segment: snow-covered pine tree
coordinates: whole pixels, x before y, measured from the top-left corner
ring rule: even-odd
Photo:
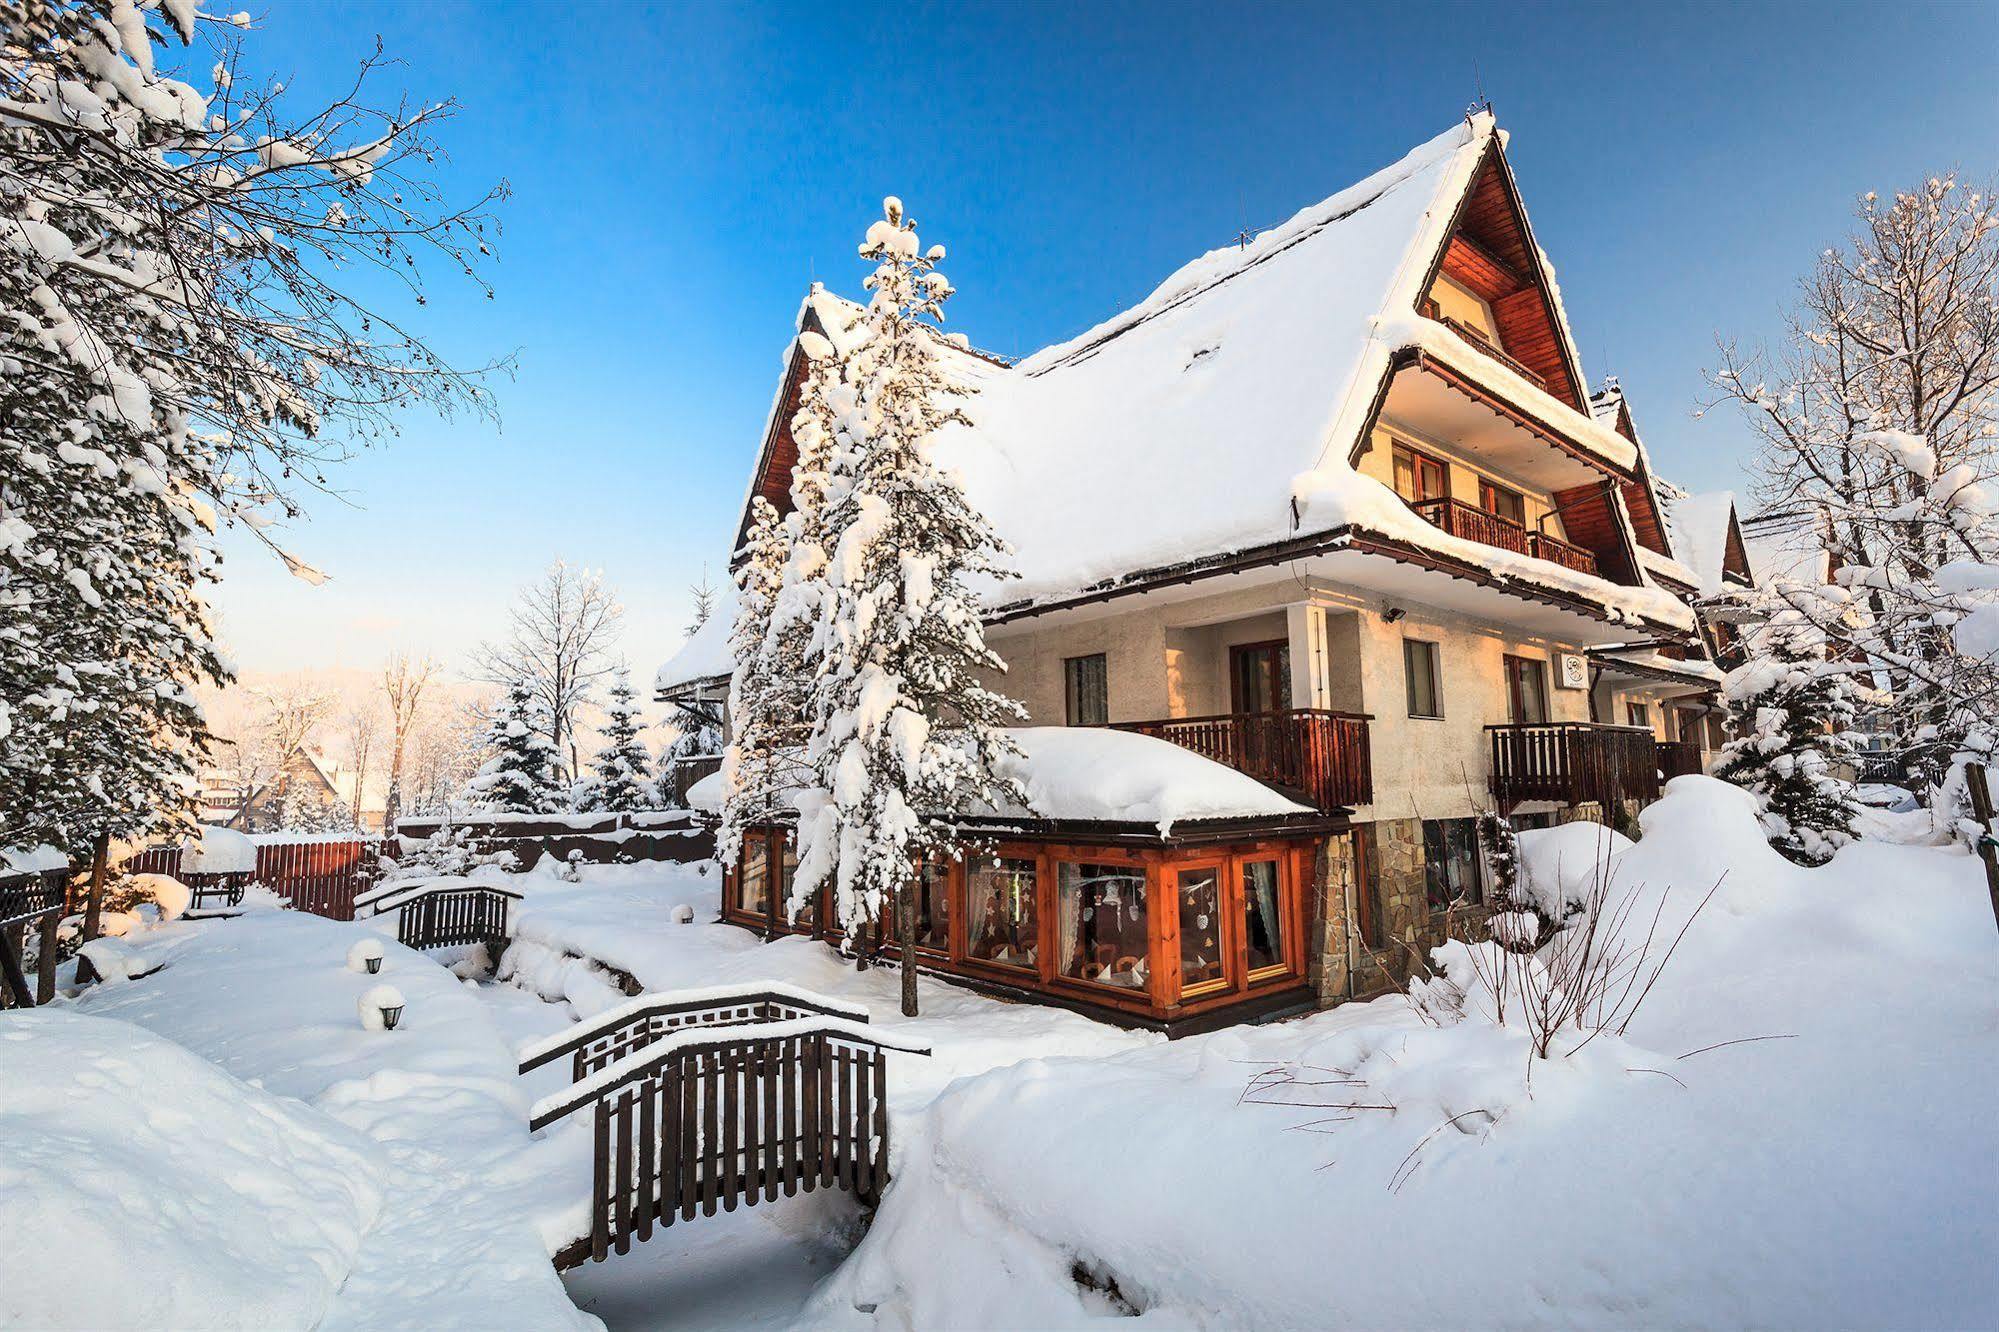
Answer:
[[[770,655],[765,652],[775,599],[782,585],[788,553],[787,530],[770,502],[760,495],[752,501],[751,522],[734,576],[740,594],[729,641],[735,665],[730,681],[729,712],[732,733],[721,764],[723,800],[716,852],[723,865],[734,865],[746,830],[775,818],[783,807],[784,748],[797,721],[797,711],[786,711],[784,682],[772,678]]]
[[[640,736],[643,725],[627,670],[620,668],[610,685],[606,718],[600,729],[604,741],[594,760],[594,785],[591,808],[608,811],[629,812],[651,807],[648,773],[652,760]]]
[[[503,702],[494,710],[484,742],[492,755],[468,785],[469,797],[484,809],[494,812],[533,813],[548,812],[564,802],[555,784],[552,745],[535,715],[536,697],[534,685],[524,678],[512,684]]]
[[[38,0],[4,7],[6,59],[0,62],[0,364],[0,652],[0,845],[48,840],[74,853],[116,837],[151,837],[191,821],[207,730],[192,690],[227,677],[212,640],[202,585],[214,576],[213,527],[298,514],[297,489],[321,486],[350,441],[391,430],[396,409],[413,402],[486,408],[485,393],[398,326],[392,312],[362,305],[349,273],[374,264],[421,292],[417,255],[429,252],[466,272],[487,247],[483,204],[442,210],[426,173],[437,152],[429,131],[452,107],[428,102],[407,113],[371,110],[361,81],[330,106],[292,118],[280,89],[245,70],[235,33],[249,22],[205,15],[184,0],[136,5],[120,0]],[[205,28],[218,59],[181,59]],[[302,578],[320,575],[287,554],[282,557]]]
[[[1859,692],[1851,663],[1828,658],[1826,638],[1809,617],[1775,595],[1761,598],[1768,617],[1746,633],[1746,660],[1728,674],[1722,688],[1736,738],[1725,744],[1713,775],[1747,789],[1758,798],[1761,822],[1772,845],[1789,859],[1808,865],[1822,864],[1854,836],[1850,785],[1832,774],[1834,766],[1851,761]]]
[[[1006,576],[1004,544],[968,500],[956,476],[936,467],[929,456],[934,434],[963,415],[948,400],[965,392],[940,371],[942,306],[953,290],[937,264],[945,255],[941,245],[925,251],[899,200],[890,197],[859,250],[875,267],[865,284],[872,294],[865,316],[839,353],[840,381],[830,396],[835,436],[823,521],[828,557],[820,603],[818,668],[808,754],[814,782],[801,804],[798,896],[831,879],[836,917],[855,933],[894,901],[904,919],[904,1012],[915,1012],[914,949],[908,946],[913,866],[919,856],[950,853],[940,823],[977,802],[1019,803],[1025,796],[997,765],[1013,748],[1004,726],[1022,715],[1020,706],[979,682],[1005,665],[985,643],[973,578]]]

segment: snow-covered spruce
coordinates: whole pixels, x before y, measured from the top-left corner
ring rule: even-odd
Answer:
[[[1828,659],[1826,637],[1804,613],[1779,600],[1766,621],[1749,630],[1745,661],[1729,673],[1723,688],[1736,737],[1725,745],[1714,775],[1749,790],[1757,798],[1762,823],[1773,845],[1790,859],[1809,866],[1823,863],[1853,836],[1852,787],[1833,773],[1836,765],[1851,761],[1857,696],[1850,663]]]
[[[532,685],[524,678],[515,682],[490,718],[485,742],[492,755],[468,784],[467,795],[483,809],[497,812],[526,813],[546,812],[560,807],[563,802],[555,787],[552,744],[535,719],[536,701]]]
[[[427,101],[406,114],[370,110],[361,84],[330,109],[289,120],[277,86],[259,86],[242,64],[232,26],[182,3],[136,6],[121,0],[41,0],[7,8],[8,59],[0,64],[0,369],[0,536],[0,845],[53,842],[80,856],[94,838],[151,836],[191,821],[207,730],[192,693],[229,675],[214,645],[203,586],[216,575],[215,527],[240,521],[254,530],[299,512],[298,490],[322,486],[345,441],[382,433],[409,403],[485,408],[485,393],[395,324],[392,312],[361,306],[341,274],[378,264],[421,287],[415,255],[427,249],[468,274],[487,246],[483,208],[443,209],[425,175],[437,149],[429,133],[451,106]],[[164,71],[162,58],[194,42],[197,23],[214,33],[219,56],[209,77]],[[280,551],[292,571],[318,582],[317,570]]]
[[[609,691],[609,704],[601,730],[603,743],[594,761],[590,809],[619,812],[630,812],[651,807],[648,773],[652,762],[639,733],[643,726],[627,671],[618,670]]]
[[[953,289],[940,269],[943,247],[924,250],[898,199],[888,198],[859,251],[876,266],[865,283],[873,295],[864,315],[833,354],[814,361],[840,371],[826,395],[833,422],[823,522],[827,561],[818,595],[820,653],[807,750],[813,785],[801,795],[798,897],[830,881],[836,917],[847,924],[877,917],[909,887],[911,857],[946,852],[948,844],[930,821],[973,806],[1023,801],[1015,785],[996,769],[1011,747],[1003,728],[1022,714],[1018,705],[979,682],[1005,667],[985,643],[973,578],[1005,576],[1005,545],[968,501],[957,477],[934,466],[928,450],[934,433],[964,416],[949,401],[964,392],[937,367],[943,304]]]

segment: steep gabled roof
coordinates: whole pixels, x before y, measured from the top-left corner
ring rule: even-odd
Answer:
[[[1695,588],[1703,598],[1720,595],[1730,581],[1747,586],[1753,575],[1732,491],[1691,494],[1676,487],[1661,487],[1674,549],[1695,578]]]
[[[1620,483],[1635,475],[1637,445],[1591,418],[1572,386],[1583,383],[1552,273],[1527,228],[1491,115],[1481,113],[1416,149],[1400,161],[1241,245],[1214,251],[1186,265],[1133,308],[1009,368],[960,347],[944,351],[947,369],[976,394],[962,404],[970,424],[944,429],[934,444],[935,460],[958,471],[972,500],[1014,547],[1019,580],[990,589],[988,605],[1053,604],[1114,582],[1126,585],[1188,564],[1356,528],[1429,548],[1453,541],[1403,507],[1384,486],[1354,470],[1349,455],[1366,430],[1398,365],[1413,357],[1493,392],[1607,478]],[[1532,274],[1557,374],[1536,383],[1417,309],[1468,209],[1492,206],[1493,196],[1516,218],[1517,264]],[[1616,607],[1617,614],[1691,623],[1674,599],[1647,585],[1622,588],[1536,559],[1509,574]],[[815,288],[799,313],[835,340],[859,308]],[[779,392],[751,492],[783,475],[780,411],[790,392],[790,377]],[[1623,503],[1612,503],[1606,521],[1628,524]]]

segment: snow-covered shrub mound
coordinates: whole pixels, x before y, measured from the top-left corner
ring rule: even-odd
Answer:
[[[1632,840],[1601,824],[1581,821],[1544,829],[1524,829],[1517,834],[1520,853],[1518,896],[1544,919],[1558,924],[1585,903],[1599,879],[1599,868],[1633,845]]]
[[[207,874],[256,873],[258,850],[250,836],[236,830],[210,825],[203,825],[195,838],[183,845],[180,857],[180,871],[185,874]]]
[[[11,1327],[310,1327],[320,1322],[380,1207],[375,1154],[364,1138],[305,1106],[250,1087],[185,1049],[128,1023],[55,1010],[11,1015],[0,1026],[0,1245],[6,1249],[9,1278],[0,1288],[0,1325]]]

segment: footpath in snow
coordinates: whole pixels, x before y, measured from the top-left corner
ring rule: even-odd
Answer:
[[[563,1158],[565,1144],[531,1139],[512,1049],[476,990],[432,960],[385,939],[382,976],[348,970],[346,951],[367,929],[291,912],[255,911],[233,920],[164,926],[132,941],[154,976],[90,988],[74,1005],[29,1020],[69,1024],[69,1044],[87,1053],[74,1098],[102,1128],[89,1139],[57,1143],[36,1167],[0,1182],[0,1193],[23,1188],[47,1196],[43,1219],[73,1210],[101,1231],[88,1240],[54,1230],[44,1266],[17,1247],[11,1256],[37,1270],[71,1273],[53,1290],[5,1295],[8,1325],[565,1328],[596,1325],[573,1307],[551,1265],[541,1224],[587,1186],[587,1158]],[[363,1031],[356,1009],[362,991],[391,982],[408,1002],[395,1032]],[[319,1287],[298,1277],[282,1307],[244,1296],[245,1289],[282,1289],[288,1265],[317,1273]],[[9,1243],[44,1244],[14,1196],[7,1205]],[[47,1045],[42,1053],[57,1087],[67,1057]],[[175,1095],[159,1076],[200,1088],[200,1096]],[[12,1090],[3,1106],[10,1120],[25,1108]],[[262,1120],[276,1127],[251,1137],[242,1125]],[[82,1254],[107,1264],[100,1284]],[[46,1293],[48,1309],[26,1307]]]

